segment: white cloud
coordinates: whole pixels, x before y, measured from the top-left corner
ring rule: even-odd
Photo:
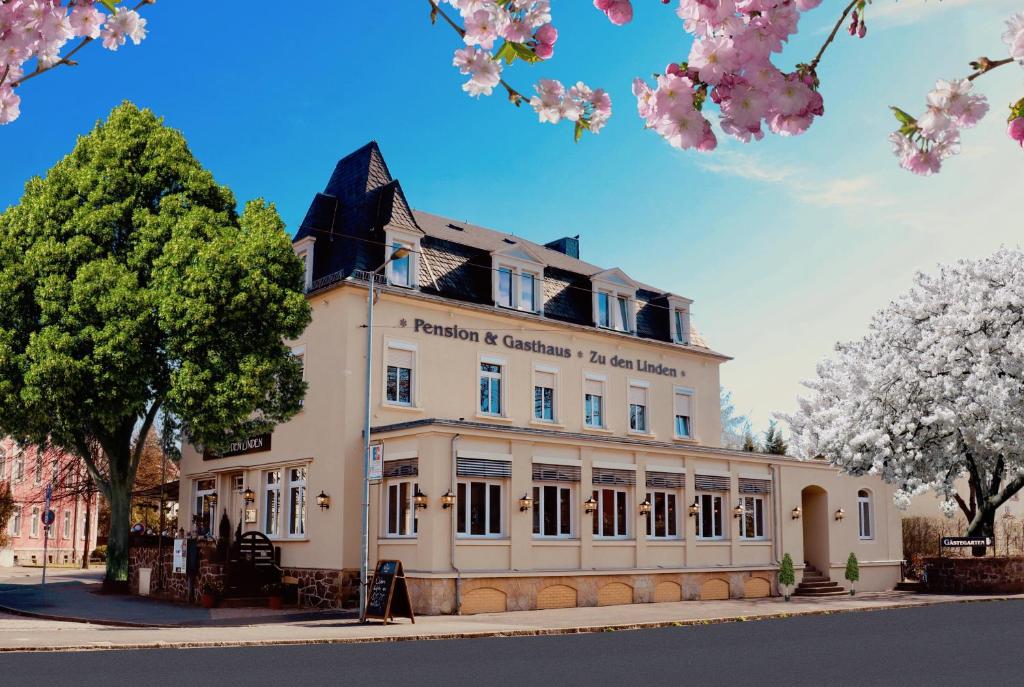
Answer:
[[[895,2],[873,3],[865,13],[869,28],[885,28],[916,23],[941,13],[969,6],[976,7],[980,4],[980,0],[896,0]],[[1020,7],[1020,0],[986,0],[986,9],[995,10],[1003,7],[1011,9]]]

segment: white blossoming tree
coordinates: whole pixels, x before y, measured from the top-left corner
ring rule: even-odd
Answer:
[[[945,499],[944,508],[951,515],[958,506],[968,520],[968,535],[993,535],[996,509],[1024,487],[1024,251],[1003,249],[988,258],[941,267],[936,275],[917,274],[914,287],[873,317],[868,335],[856,342],[836,346],[837,356],[818,365],[818,378],[804,383],[813,393],[799,400],[799,411],[784,418],[791,424],[794,442],[805,456],[823,456],[849,474],[877,474],[898,488],[896,504],[905,506],[913,495],[932,489]],[[957,493],[956,482],[966,477],[968,493]]]

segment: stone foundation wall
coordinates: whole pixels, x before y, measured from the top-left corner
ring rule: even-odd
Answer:
[[[300,568],[283,568],[284,577],[297,579],[298,593],[298,603],[299,607],[324,608],[357,608],[359,597],[359,570],[316,569]]]
[[[198,575],[190,588],[187,575],[172,572],[173,562],[173,539],[164,538],[162,555],[155,537],[146,537],[144,541],[132,542],[129,554],[129,589],[131,594],[139,594],[139,568],[152,568],[151,587],[151,597],[187,603],[199,603],[199,591],[205,582],[212,581],[224,584],[226,575],[223,563],[216,560],[216,545],[211,542],[200,542],[199,547],[200,566]]]
[[[967,557],[961,558],[939,557],[924,558],[924,574],[922,582],[924,591],[931,593],[982,593],[1007,594],[1024,592],[1024,557]]]
[[[463,578],[461,582],[462,614],[580,606],[593,606],[709,599],[761,597],[778,593],[775,570],[767,569],[751,571],[730,571],[699,573],[670,573],[603,575],[573,575],[546,577]],[[450,578],[420,578],[409,576],[408,581],[415,612],[424,615],[450,614],[455,612],[455,580]]]

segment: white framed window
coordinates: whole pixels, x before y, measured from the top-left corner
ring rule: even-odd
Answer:
[[[599,327],[606,328],[612,328],[614,320],[611,304],[612,294],[606,291],[599,291],[597,295],[597,323]]]
[[[385,359],[385,402],[389,404],[408,406],[415,405],[414,374],[416,359],[416,349],[414,345],[396,342],[388,342]]]
[[[757,496],[744,496],[739,500],[742,511],[740,518],[740,537],[744,539],[765,539],[765,521],[764,498]]]
[[[502,416],[504,412],[503,393],[503,376],[506,365],[497,359],[481,359],[479,366],[479,381],[480,397],[479,410],[482,415]]]
[[[553,484],[534,484],[533,489],[533,535],[537,538],[571,538],[573,534],[573,489],[571,485],[555,483]]]
[[[14,458],[12,470],[12,477],[13,481],[18,482],[22,481],[24,477],[24,453],[18,452]]]
[[[494,301],[500,307],[534,313],[539,312],[540,308],[538,286],[540,280],[539,273],[526,270],[508,263],[497,266],[494,283]]]
[[[649,402],[648,398],[649,388],[646,383],[631,381],[628,389],[629,411],[629,427],[631,431],[636,432],[645,433],[649,432],[649,423],[648,412]]]
[[[635,331],[635,289],[617,286],[623,283],[620,279],[613,282],[601,282],[600,286],[595,286],[594,299],[594,320],[598,327],[622,332],[631,333]]]
[[[593,497],[597,502],[597,509],[593,514],[593,533],[595,537],[608,539],[617,538],[627,538],[629,534],[628,510],[628,493],[625,489],[611,488],[593,489]]]
[[[57,486],[59,481],[59,463],[57,459],[53,459],[51,462],[51,481],[55,487]]]
[[[413,479],[392,479],[385,483],[386,494],[385,501],[384,536],[391,538],[415,537],[418,532],[418,520],[414,501],[414,497],[418,490],[418,482]]]
[[[673,338],[676,343],[685,344],[689,344],[689,317],[688,313],[684,308],[673,308]]]
[[[66,509],[63,513],[63,526],[62,524],[63,535],[62,533],[63,538],[67,539],[71,538],[71,511]]]
[[[504,493],[505,489],[503,480],[481,479],[477,480],[458,480],[456,505],[457,515],[457,534],[464,537],[485,537],[496,538],[504,535]]]
[[[23,507],[15,507],[8,526],[8,531],[11,536],[20,536],[21,530],[21,525],[23,514]]]
[[[716,494],[702,493],[697,496],[699,511],[697,521],[697,537],[701,539],[724,539],[723,518],[723,496]]]
[[[594,376],[586,376],[584,380],[584,422],[587,427],[594,428],[605,428],[604,404],[605,394],[605,379]]]
[[[617,305],[617,313],[615,328],[620,331],[632,331],[632,324],[630,299],[620,295],[616,297]]]
[[[860,489],[858,493],[859,539],[873,539],[873,514],[871,492],[865,489]]]
[[[40,517],[40,509],[36,507],[31,508],[30,537],[35,538],[39,537]]]
[[[533,415],[534,420],[554,423],[557,419],[556,403],[557,369],[537,367],[534,370],[534,377],[533,398],[534,402]]]
[[[651,539],[681,539],[681,529],[679,525],[679,508],[680,498],[678,490],[651,490],[646,493],[647,500],[651,505],[651,510],[646,516],[646,529],[647,537]]]
[[[288,480],[288,537],[305,537],[306,523],[307,468],[303,466],[287,468]]]
[[[674,389],[674,434],[675,438],[684,439],[692,438],[693,434],[692,425],[693,390],[677,387]]]
[[[413,258],[415,247],[407,242],[397,241],[393,241],[390,245],[390,251],[393,253],[401,248],[405,248],[409,251],[406,255],[400,258],[389,260],[387,268],[388,276],[388,280],[391,285],[399,286],[409,288],[415,286],[414,262]]]
[[[302,263],[303,267],[304,281],[304,288],[307,292],[312,288],[313,266],[313,260],[315,237],[308,236],[293,243],[293,250]]]
[[[199,521],[196,525],[197,533],[203,536],[211,532],[216,523],[216,480],[212,477],[195,480],[194,502],[195,506],[193,514],[199,517]]]
[[[264,497],[263,501],[264,509],[263,519],[264,533],[269,537],[280,537],[281,489],[281,469],[265,471],[264,475],[263,484]]]
[[[306,348],[305,345],[295,346],[291,348],[291,355],[298,361],[301,368],[301,377],[304,382],[306,379]],[[300,402],[300,406],[304,405],[305,397]]]

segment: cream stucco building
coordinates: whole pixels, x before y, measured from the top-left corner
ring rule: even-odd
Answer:
[[[316,195],[293,245],[305,262],[313,322],[292,348],[304,361],[308,390],[303,409],[292,421],[217,458],[187,446],[182,459],[182,523],[202,510],[264,532],[280,547],[282,566],[296,576],[329,581],[320,603],[336,603],[352,592],[361,557],[362,430],[366,365],[367,276],[400,245],[410,252],[384,268],[372,335],[371,440],[383,447],[382,479],[371,486],[369,560],[401,559],[419,612],[444,613],[768,595],[774,593],[777,564],[786,552],[840,582],[847,555],[855,551],[861,563],[861,589],[890,589],[900,578],[900,521],[888,487],[875,478],[846,478],[824,464],[720,448],[719,367],[730,358],[711,349],[691,323],[691,300],[638,282],[617,268],[601,269],[578,259],[578,239],[564,238],[543,246],[515,236],[412,210],[373,143],[340,160],[324,192]],[[256,494],[247,514],[242,494],[247,487]],[[316,506],[321,493],[331,502],[327,509]]]

